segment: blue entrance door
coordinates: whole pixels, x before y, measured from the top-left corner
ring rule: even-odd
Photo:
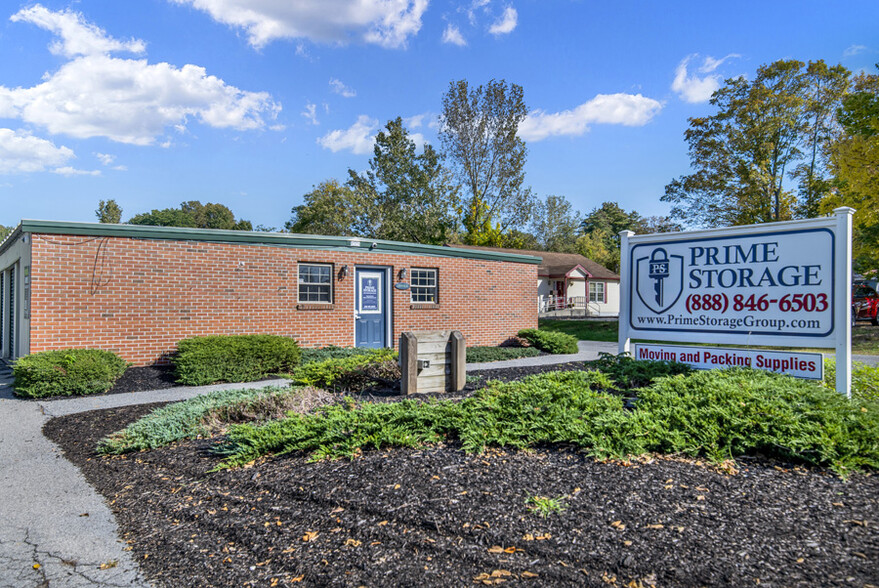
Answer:
[[[383,270],[357,268],[356,273],[355,314],[355,343],[357,347],[376,348],[382,348],[387,346],[387,318],[389,310],[386,303],[386,274]]]

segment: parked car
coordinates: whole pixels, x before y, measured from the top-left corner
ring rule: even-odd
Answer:
[[[879,325],[879,293],[873,288],[864,284],[854,284],[852,290],[853,294],[852,307],[852,320],[853,324],[859,320],[870,320],[872,325],[876,326]]]

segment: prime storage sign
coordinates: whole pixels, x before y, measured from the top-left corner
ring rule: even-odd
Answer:
[[[831,217],[721,229],[635,236],[630,230],[621,232],[621,287],[619,337],[619,353],[630,353],[632,338],[651,341],[793,348],[836,348],[836,390],[850,397],[851,381],[851,235],[853,208],[837,208]],[[700,351],[672,351],[668,353],[699,353],[702,362],[718,366],[743,365],[788,373],[799,370],[813,372],[814,359],[784,351],[780,356],[757,350],[728,350],[717,356],[718,350],[702,346]],[[687,358],[697,364],[696,354]]]
[[[634,331],[650,332],[649,337],[662,340],[665,333],[683,332],[723,334],[725,342],[739,339],[746,343],[754,342],[754,336],[829,338],[834,334],[834,264],[835,234],[830,228],[797,228],[793,230],[774,230],[738,235],[733,234],[714,237],[697,236],[664,241],[632,244],[628,253],[631,275],[629,328]]]

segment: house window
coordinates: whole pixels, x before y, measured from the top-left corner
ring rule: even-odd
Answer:
[[[589,301],[596,303],[605,303],[606,301],[605,296],[606,286],[605,282],[595,282],[591,281],[588,283],[589,295]]]
[[[411,281],[410,285],[411,299],[412,303],[438,303],[438,288],[437,269],[411,268]]]
[[[309,264],[299,263],[298,290],[298,301],[301,303],[332,303],[332,266],[325,264]]]

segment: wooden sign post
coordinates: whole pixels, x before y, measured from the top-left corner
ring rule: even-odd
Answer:
[[[402,373],[401,388],[402,394],[457,391],[462,390],[466,383],[466,343],[460,331],[409,331],[401,334],[399,342],[399,357]]]

